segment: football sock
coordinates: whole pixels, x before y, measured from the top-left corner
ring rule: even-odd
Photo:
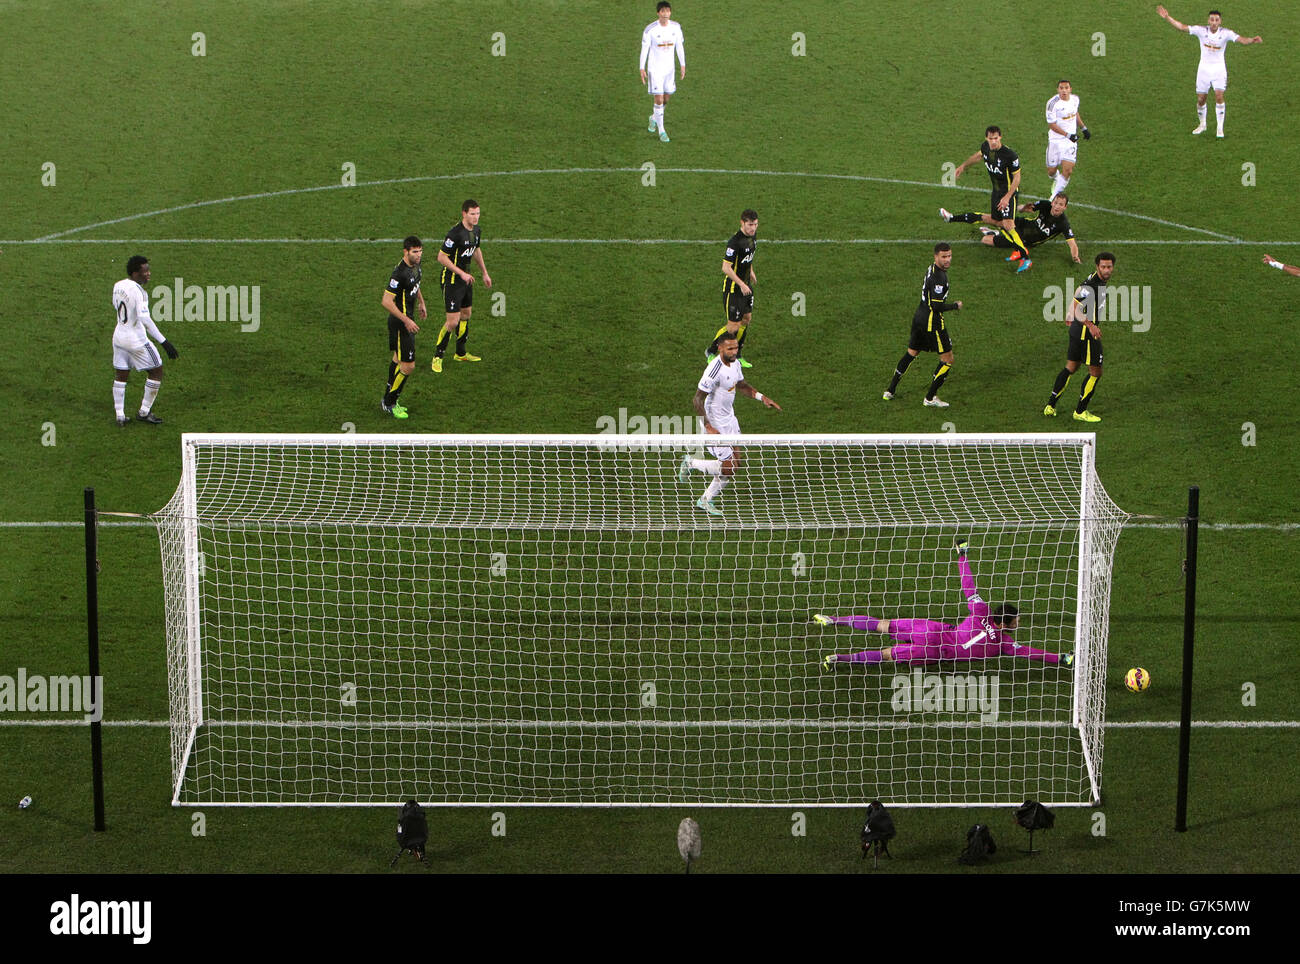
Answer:
[[[113,385],[113,397],[117,418],[125,418],[125,408],[126,382],[114,380]]]
[[[1003,233],[1016,247],[1024,258],[1029,259],[1029,254],[1028,249],[1021,238],[1016,229],[1013,227],[1010,229],[1004,229]]]
[[[384,397],[384,404],[390,407],[394,405],[399,397],[407,379],[407,375],[399,370],[395,375],[391,387]]]
[[[689,463],[691,467],[705,474],[713,476],[720,476],[721,472],[721,462],[716,460],[692,458]]]
[[[456,354],[462,356],[466,354],[466,345],[468,334],[468,320],[461,320],[458,327],[456,347]]]
[[[1072,373],[1067,369],[1063,368],[1058,374],[1051,393],[1048,404],[1055,407],[1058,399],[1072,377]]]
[[[145,388],[140,410],[138,414],[145,415],[149,414],[160,388],[160,381],[152,379],[147,379],[145,383]]]
[[[664,130],[664,105],[655,105],[653,111],[652,118],[656,124],[658,129],[661,134]]]
[[[729,479],[719,474],[709,485],[703,496],[706,501],[710,501],[728,484]]]
[[[1008,260],[1016,261],[1021,260],[1022,256],[1021,251],[1018,249],[1013,251]],[[1005,229],[1000,229],[1000,233],[1002,237],[1013,243],[1011,237]]]
[[[983,216],[982,212],[966,212],[968,213],[952,214],[951,221],[955,223],[977,223],[981,222]]]
[[[1207,113],[1207,105],[1198,105],[1197,110],[1198,117],[1200,124],[1204,125],[1206,123]]]
[[[1079,413],[1085,412],[1093,396],[1098,377],[1089,375],[1083,386],[1078,404],[1075,411]]]
[[[873,632],[877,630],[879,621],[877,618],[868,616],[848,616],[846,617],[832,617],[832,622],[837,625],[847,625],[856,630]]]
[[[945,381],[947,376],[951,369],[951,365],[940,362],[934,373],[934,377],[925,397],[928,399],[933,399]]]
[[[741,325],[738,331],[738,355],[743,352],[744,344],[747,331],[747,326]]]
[[[836,661],[843,662],[849,662],[873,664],[878,664],[883,662],[883,653],[875,650],[859,652],[846,656],[842,656]]]
[[[891,394],[895,391],[902,377],[916,356],[911,355],[909,352],[905,352],[898,363],[893,377],[890,383],[888,390]]]
[[[1216,104],[1216,120],[1218,129],[1222,130],[1224,125],[1226,106],[1226,104]]]
[[[386,392],[391,391],[394,378],[398,370],[398,364],[395,362],[390,362],[388,377],[386,384]]]
[[[435,355],[440,358],[444,356],[445,350],[450,337],[450,332],[446,327],[442,327],[436,344]]]
[[[1051,197],[1053,198],[1058,194],[1065,190],[1069,183],[1069,179],[1059,172],[1055,177],[1053,189]]]

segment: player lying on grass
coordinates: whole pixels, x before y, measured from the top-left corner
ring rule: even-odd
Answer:
[[[1017,210],[1033,217],[1015,217],[1014,222],[1017,233],[1026,248],[1033,248],[1055,237],[1063,237],[1069,246],[1073,262],[1079,263],[1080,259],[1076,240],[1065,211],[1069,201],[1068,194],[1061,192],[1052,199],[1023,204]],[[940,213],[945,221],[978,224],[983,244],[994,247],[1014,249],[1005,260],[1010,262],[1022,260],[1021,252],[1003,230],[993,227],[996,223],[987,215],[974,212],[966,214],[953,214],[941,208]]]
[[[968,543],[962,540],[956,547],[963,591],[971,614],[957,626],[926,619],[879,619],[866,615],[840,617],[817,614],[812,619],[821,626],[846,625],[858,630],[882,633],[900,641],[901,645],[843,655],[831,654],[822,659],[824,669],[831,670],[836,663],[933,662],[941,660],[969,660],[1008,656],[1072,666],[1073,654],[1059,655],[1015,643],[1011,635],[1018,627],[1018,609],[1014,605],[1002,604],[993,609],[978,594],[966,554]]]

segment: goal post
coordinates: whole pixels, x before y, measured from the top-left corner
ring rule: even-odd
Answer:
[[[1111,565],[1123,514],[1096,477],[1094,435],[487,436],[186,434],[178,492],[156,516],[164,569],[174,805],[390,805],[414,797],[431,806],[860,806],[877,797],[892,806],[992,806],[1035,798],[1050,805],[1088,805],[1100,800]],[[978,599],[1018,606],[1017,649],[997,658],[858,662],[850,657],[900,644],[890,635],[813,622],[813,614],[896,620],[892,634],[920,619],[954,627],[972,615],[954,546],[961,539]],[[738,466],[716,499],[718,518],[696,507],[716,445],[735,447]]]

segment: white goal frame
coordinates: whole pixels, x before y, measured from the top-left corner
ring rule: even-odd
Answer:
[[[566,725],[585,732],[584,739],[600,740],[606,732],[626,727],[671,733],[727,728],[780,730],[784,727],[836,730],[934,727],[959,729],[961,724],[780,718],[696,721],[631,719],[581,720],[559,723],[498,719],[453,719],[398,723],[280,719],[241,720],[214,716],[208,705],[213,683],[205,665],[214,647],[220,646],[205,606],[203,582],[212,558],[204,559],[205,531],[212,525],[254,528],[259,520],[205,502],[199,486],[201,453],[264,447],[320,451],[412,447],[432,451],[488,448],[627,452],[669,460],[682,451],[702,454],[706,446],[731,444],[762,455],[772,450],[901,446],[904,451],[971,447],[993,451],[1042,447],[1078,452],[1066,459],[1078,475],[1077,507],[1071,520],[1050,519],[1079,543],[1074,582],[1075,669],[1065,718],[1013,724],[1017,727],[1070,728],[1078,740],[1085,772],[1077,798],[1042,798],[1052,806],[1095,806],[1101,799],[1107,645],[1112,560],[1116,541],[1127,515],[1110,500],[1096,475],[1096,435],[1087,433],[886,435],[833,434],[716,436],[676,435],[466,435],[186,433],[182,438],[182,478],[174,498],[152,518],[159,527],[165,581],[173,806],[391,806],[406,795],[394,793],[360,799],[240,799],[196,790],[191,786],[201,733],[249,725],[265,732],[294,732],[301,727],[335,727],[355,732],[400,727],[437,730],[521,730]],[[870,799],[719,799],[687,792],[680,797],[636,799],[565,795],[562,799],[533,799],[507,794],[421,799],[426,806],[861,807]],[[638,532],[735,531],[761,534],[809,524],[768,517],[740,525],[727,515],[718,521],[689,510],[683,515],[650,513],[630,528]],[[984,529],[1010,523],[960,517],[897,524],[934,529],[935,537],[957,531],[970,534],[973,547]],[[968,807],[1005,805],[1019,800],[982,798],[969,800],[885,799],[889,806]],[[530,516],[521,521],[487,521],[507,530],[545,528]],[[593,518],[591,527],[607,531],[623,523]]]

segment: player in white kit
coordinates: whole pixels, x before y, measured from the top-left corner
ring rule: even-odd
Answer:
[[[145,370],[148,374],[141,406],[137,414],[138,420],[159,425],[163,420],[152,413],[152,406],[158,393],[163,373],[162,357],[150,339],[160,343],[171,359],[176,359],[179,353],[157,328],[149,313],[148,296],[143,286],[151,277],[151,268],[146,258],[137,254],[127,261],[127,277],[117,282],[113,288],[112,299],[117,321],[112,341],[115,376],[113,394],[117,423],[121,427],[129,426],[130,420],[125,411],[125,396],[130,369]]]
[[[1079,114],[1079,98],[1073,94],[1070,81],[1063,79],[1058,83],[1057,94],[1048,101],[1046,107],[1046,118],[1049,128],[1049,136],[1046,160],[1048,176],[1053,178],[1053,186],[1049,199],[1066,190],[1077,159],[1077,142],[1080,135],[1086,140],[1092,135]]]
[[[1219,11],[1213,10],[1208,14],[1208,26],[1186,25],[1172,18],[1164,6],[1157,6],[1157,14],[1177,29],[1186,32],[1197,39],[1201,49],[1201,54],[1196,81],[1198,125],[1191,133],[1200,134],[1206,130],[1207,96],[1210,89],[1214,89],[1216,100],[1217,137],[1224,138],[1225,100],[1227,77],[1224,51],[1228,43],[1235,41],[1244,44],[1263,43],[1260,35],[1249,39],[1221,26],[1222,19]]]
[[[653,112],[649,120],[649,133],[658,132],[661,141],[668,142],[669,138],[664,125],[664,113],[667,101],[675,91],[674,58],[680,63],[680,77],[685,78],[684,38],[680,25],[671,20],[671,4],[662,0],[657,5],[657,20],[646,27],[643,33],[640,58],[640,75],[642,83],[646,83],[654,102]]]
[[[737,435],[741,432],[733,408],[736,390],[763,403],[765,407],[781,410],[776,402],[760,393],[745,381],[742,367],[738,360],[739,350],[737,335],[724,332],[717,341],[718,356],[710,361],[697,387],[693,402],[695,411],[702,418],[707,434]],[[713,477],[707,489],[696,502],[696,507],[714,516],[722,516],[722,511],[713,505],[713,499],[727,484],[740,464],[740,452],[729,446],[720,445],[708,447],[717,460],[692,458],[689,454],[683,456],[679,469],[679,482],[686,483],[692,469]]]

